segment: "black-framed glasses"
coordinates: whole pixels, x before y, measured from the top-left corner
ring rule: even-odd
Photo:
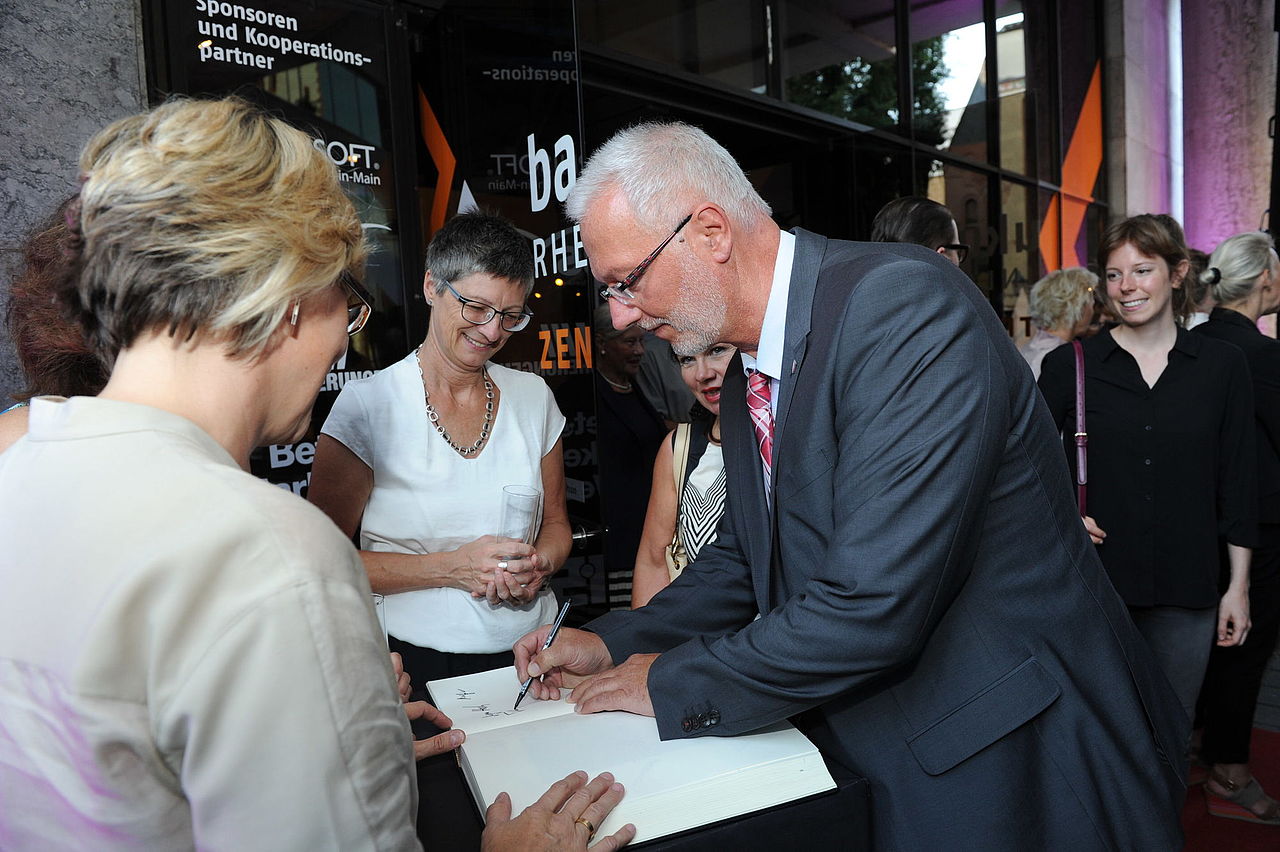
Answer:
[[[508,311],[501,311],[485,303],[468,299],[459,294],[447,281],[441,281],[453,296],[457,299],[461,306],[460,310],[462,318],[467,322],[473,325],[483,325],[491,321],[495,315],[501,316],[500,325],[506,332],[516,332],[525,328],[529,323],[533,315],[532,311],[526,308],[518,312]]]
[[[955,243],[953,244],[944,244],[941,248],[947,250],[956,252],[957,258],[957,263],[962,263],[966,260],[970,250],[969,244]]]
[[[666,239],[636,266],[622,281],[609,285],[605,285],[600,291],[600,296],[605,299],[616,298],[631,300],[635,298],[633,294],[627,292],[639,279],[662,251],[691,219],[692,213],[685,216]]]
[[[339,282],[347,292],[347,303],[348,321],[347,332],[349,336],[356,334],[365,326],[372,312],[372,297],[356,279],[348,272],[344,271],[339,278]]]

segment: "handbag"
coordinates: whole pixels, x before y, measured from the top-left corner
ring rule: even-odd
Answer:
[[[688,555],[680,536],[680,520],[682,500],[682,493],[690,448],[691,428],[690,423],[680,423],[676,427],[673,451],[673,472],[675,487],[677,509],[675,526],[671,542],[664,548],[664,556],[670,580],[674,581],[689,563]]]
[[[1076,387],[1075,402],[1075,414],[1076,429],[1074,435],[1076,450],[1076,477],[1078,508],[1082,518],[1086,516],[1087,466],[1087,433],[1085,425],[1085,415],[1084,364],[1082,346],[1078,340],[1072,340],[1072,346],[1074,350]]]

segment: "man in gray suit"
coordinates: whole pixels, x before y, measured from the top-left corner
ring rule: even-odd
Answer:
[[[730,154],[695,127],[644,125],[621,132],[592,156],[570,200],[595,276],[606,283],[615,326],[640,323],[688,354],[725,340],[743,353],[725,376],[721,417],[730,498],[716,543],[644,609],[606,615],[539,652],[547,627],[525,637],[516,646],[518,674],[546,674],[533,693],[545,698],[572,684],[579,713],[618,709],[655,716],[663,738],[740,734],[792,716],[831,759],[867,777],[872,785],[873,836],[878,848],[895,850],[1178,849],[1188,722],[1127,616],[1077,517],[1060,442],[1027,368],[988,304],[956,266],[919,246],[831,241],[804,231],[782,233]]]

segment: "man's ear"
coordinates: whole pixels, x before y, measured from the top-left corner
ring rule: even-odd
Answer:
[[[714,261],[718,263],[727,262],[732,255],[733,241],[733,232],[731,223],[725,211],[713,203],[704,203],[694,214],[689,227],[693,229],[690,239],[697,240],[701,247],[705,247]]]
[[[945,256],[948,249],[945,245],[937,247],[934,251],[939,254]]]

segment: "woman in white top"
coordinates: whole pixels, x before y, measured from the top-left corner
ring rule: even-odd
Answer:
[[[514,332],[525,328],[531,316],[525,302],[534,279],[530,243],[507,220],[469,212],[456,217],[435,234],[428,248],[423,292],[433,307],[424,342],[406,358],[371,377],[347,383],[335,403],[317,443],[309,497],[349,536],[360,530],[360,550],[373,590],[384,594],[387,629],[416,682],[508,665],[514,640],[556,616],[556,604],[547,580],[567,556],[572,542],[566,511],[560,435],[565,421],[543,379],[489,362]],[[503,488],[508,485],[533,486],[544,492],[542,522],[532,545],[499,537]]]
[[[672,541],[678,523],[681,542],[691,563],[702,547],[715,540],[717,527],[726,504],[726,477],[720,443],[719,413],[721,388],[725,372],[737,349],[726,343],[715,343],[696,356],[675,356],[685,381],[695,395],[691,424],[679,425],[663,443],[655,460],[651,492],[640,545],[636,558],[631,603],[633,608],[643,606],[674,579],[666,564],[665,549]],[[676,435],[683,428],[691,431],[685,450],[688,457],[678,499],[674,477]]]

